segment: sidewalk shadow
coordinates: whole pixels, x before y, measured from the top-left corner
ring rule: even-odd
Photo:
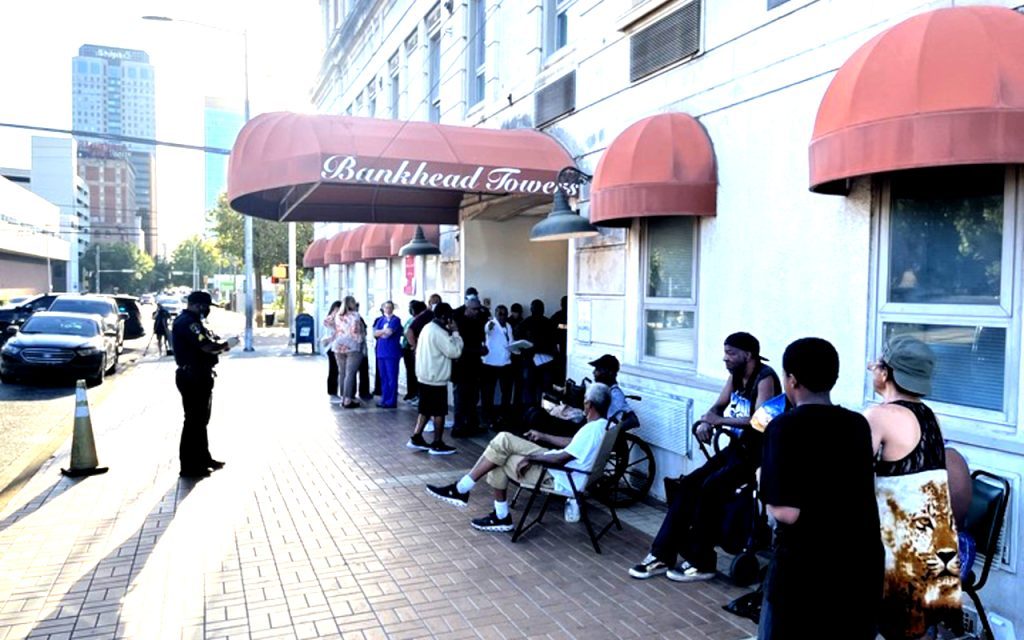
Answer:
[[[21,507],[0,521],[0,533],[19,521],[36,512],[54,498],[63,494],[78,485],[83,478],[76,479],[60,476],[56,481],[48,487],[40,491]],[[12,481],[11,485],[17,483],[21,476]]]
[[[115,548],[90,568],[72,585],[65,590],[61,602],[41,614],[27,637],[51,634],[74,636],[80,622],[85,618],[81,631],[96,634],[108,626],[111,637],[121,623],[121,612],[125,597],[155,549],[160,539],[169,528],[169,523],[154,533],[150,522],[155,515],[174,520],[182,504],[196,486],[197,480],[177,479],[145,516],[141,525]],[[57,630],[59,618],[74,620],[71,628]],[[173,496],[174,510],[169,514],[164,503]],[[121,597],[111,600],[109,591],[120,591]],[[97,598],[94,592],[99,592],[103,597]]]

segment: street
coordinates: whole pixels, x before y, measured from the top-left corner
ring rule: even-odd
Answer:
[[[70,442],[65,439],[0,512],[0,638],[425,638],[572,638],[663,637],[740,640],[752,636],[754,625],[721,611],[721,605],[744,592],[720,578],[707,583],[682,586],[664,579],[634,581],[625,570],[643,554],[662,512],[647,505],[620,515],[625,526],[602,539],[602,556],[594,553],[581,525],[565,523],[558,508],[520,542],[471,529],[467,521],[492,507],[487,490],[475,491],[468,510],[458,510],[428,497],[423,484],[452,481],[477,459],[485,440],[458,440],[459,454],[439,459],[405,449],[413,409],[344,411],[330,406],[321,387],[326,368],[323,356],[293,355],[283,329],[258,329],[254,354],[236,349],[222,357],[214,395],[210,434],[211,452],[228,465],[208,479],[189,481],[178,478],[177,443],[181,425],[180,401],[173,385],[174,366],[169,358],[145,357],[88,394],[100,465],[111,467],[105,475],[74,480],[60,476],[59,468],[68,464]],[[230,326],[236,318],[215,313],[215,324]],[[47,407],[71,400],[66,396],[41,400]]]

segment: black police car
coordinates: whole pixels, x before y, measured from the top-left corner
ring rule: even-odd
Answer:
[[[118,362],[116,330],[105,327],[102,317],[90,314],[51,312],[36,312],[20,328],[12,327],[7,330],[11,337],[0,350],[0,381],[8,385],[21,378],[84,378],[91,387],[103,382],[105,374],[114,372]]]

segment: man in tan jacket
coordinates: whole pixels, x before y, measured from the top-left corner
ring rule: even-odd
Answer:
[[[451,455],[457,450],[443,441],[444,421],[448,411],[448,384],[451,378],[452,361],[462,354],[463,343],[453,319],[453,312],[449,304],[440,303],[433,309],[434,318],[421,331],[416,347],[416,369],[420,386],[417,422],[412,435],[406,446],[417,451],[426,451],[433,455]],[[434,422],[434,438],[432,443],[426,443],[422,433],[429,419]]]

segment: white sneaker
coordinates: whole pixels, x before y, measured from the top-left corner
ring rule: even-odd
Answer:
[[[567,499],[565,503],[564,514],[564,520],[568,523],[574,523],[579,522],[581,517],[579,505],[575,499]]]
[[[334,395],[333,394],[330,398],[330,403],[333,404],[340,404],[344,401],[343,400],[340,396]]]

